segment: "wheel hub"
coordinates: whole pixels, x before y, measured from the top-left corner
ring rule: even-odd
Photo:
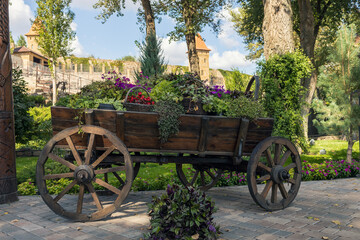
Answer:
[[[93,180],[94,176],[95,176],[94,171],[89,165],[81,165],[76,168],[74,173],[74,177],[78,182],[79,183],[89,183]]]
[[[283,166],[279,165],[278,165],[274,167],[271,172],[271,176],[274,181],[279,184],[280,183],[290,178],[290,174],[289,173]]]

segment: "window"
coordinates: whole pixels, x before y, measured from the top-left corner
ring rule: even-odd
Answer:
[[[201,71],[201,75],[204,75],[204,71],[202,69]]]
[[[204,63],[206,63],[206,58],[204,58]]]

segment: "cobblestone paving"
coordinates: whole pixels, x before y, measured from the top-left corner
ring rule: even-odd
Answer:
[[[266,212],[257,206],[253,201],[246,186],[215,188],[211,189],[208,194],[212,197],[219,209],[215,215],[215,221],[220,224],[222,233],[221,238],[230,240],[241,239],[257,239],[261,240],[284,239],[319,239],[342,240],[349,239],[360,240],[360,178],[352,178],[329,181],[323,181],[303,182],[298,195],[292,205],[285,210],[274,212]],[[69,221],[55,214],[45,205],[40,196],[31,196],[21,197],[18,202],[0,205],[0,240],[31,240],[35,239],[62,240],[80,240],[85,239],[100,240],[114,239],[119,240],[140,239],[147,230],[149,219],[147,215],[147,205],[151,200],[151,196],[160,195],[164,191],[153,191],[149,192],[131,192],[125,201],[123,207],[108,218],[100,221],[83,223]],[[64,198],[70,204],[76,204],[77,199],[73,196],[69,195]]]

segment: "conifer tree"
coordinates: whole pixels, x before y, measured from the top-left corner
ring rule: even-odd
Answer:
[[[163,52],[161,48],[161,40],[158,39],[154,33],[151,33],[141,45],[139,45],[140,51],[140,59],[139,59],[141,66],[141,71],[143,76],[153,77],[154,76],[155,78],[162,74],[165,70],[165,59],[163,55]]]
[[[359,47],[356,43],[356,36],[355,25],[349,27],[343,26],[339,31],[337,35],[337,39],[331,52],[328,58],[329,64],[321,68],[318,85],[323,99],[313,99],[313,107],[317,114],[317,118],[314,122],[314,125],[317,126],[320,133],[333,134],[341,134],[345,136],[348,142],[347,156],[346,161],[352,163],[352,149],[354,142],[353,137],[354,129],[360,124],[360,112],[359,105],[355,103],[360,85],[360,70]]]

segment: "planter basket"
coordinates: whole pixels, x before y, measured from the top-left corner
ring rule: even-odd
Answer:
[[[127,102],[129,95],[132,91],[136,89],[140,89],[145,91],[148,97],[150,96],[149,92],[144,88],[139,86],[137,86],[130,89],[129,90],[125,98],[124,104],[123,104],[127,111],[145,112],[152,112],[154,108],[153,105],[140,104],[136,103],[131,103]]]

